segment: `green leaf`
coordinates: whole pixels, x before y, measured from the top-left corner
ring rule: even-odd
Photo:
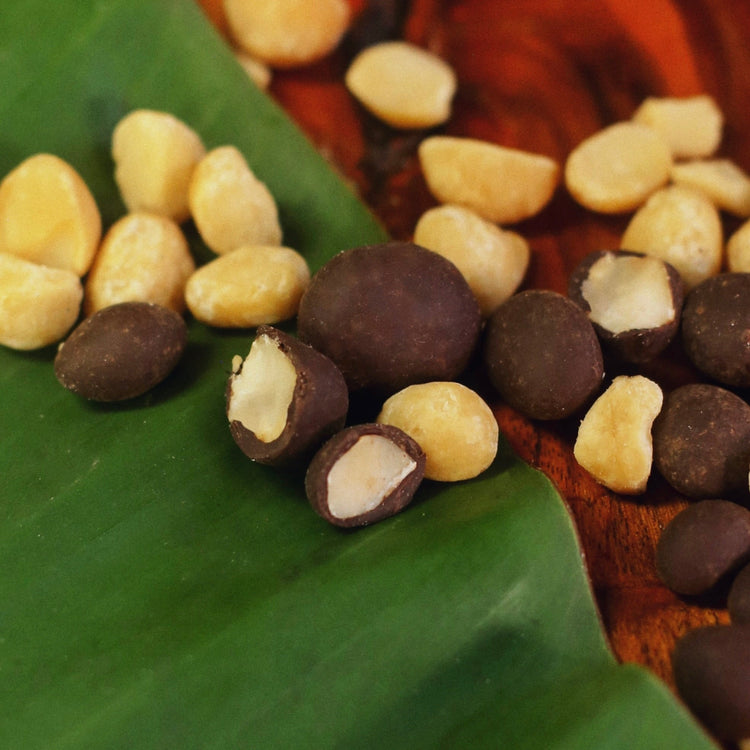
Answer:
[[[603,637],[571,520],[550,482],[515,458],[504,443],[495,465],[478,480],[451,485],[425,484],[413,506],[395,518],[353,533],[328,526],[306,506],[300,474],[278,472],[246,461],[230,438],[224,414],[223,391],[232,356],[248,350],[251,332],[218,333],[192,323],[187,356],[171,378],[146,396],[116,407],[86,403],[58,386],[51,368],[53,352],[0,352],[0,747],[10,750],[64,749],[395,748],[707,748],[713,746],[660,682],[639,667],[616,665]],[[0,171],[6,172],[31,152],[49,151],[68,159],[90,183],[108,223],[123,212],[112,178],[108,139],[118,118],[135,106],[169,110],[190,123],[210,145],[238,145],[278,199],[288,243],[305,254],[314,268],[345,247],[383,239],[383,230],[277,107],[255,89],[193,3],[174,0],[28,0],[4,5],[0,37]]]

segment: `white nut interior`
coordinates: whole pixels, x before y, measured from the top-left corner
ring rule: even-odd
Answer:
[[[386,437],[379,435],[362,435],[350,449],[340,457],[329,472],[327,480],[327,495],[329,512],[337,518],[344,519],[360,516],[378,506],[416,467],[416,462],[407,453]]]
[[[672,322],[676,316],[667,268],[662,261],[653,257],[623,256],[607,253],[592,265],[581,289],[584,298],[590,307],[589,319],[616,335],[629,330],[654,329]]]
[[[297,377],[296,369],[288,357],[281,351],[276,342],[270,336],[262,335],[255,339],[240,371],[233,376],[227,415],[230,422],[238,421],[261,441],[268,443],[278,438],[286,427],[288,410],[293,398]]]

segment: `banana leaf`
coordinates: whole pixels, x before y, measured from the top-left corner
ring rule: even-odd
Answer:
[[[476,480],[449,485],[426,483],[406,512],[369,528],[348,532],[327,525],[306,505],[300,472],[282,472],[248,462],[232,442],[224,414],[223,391],[232,356],[248,350],[252,332],[220,333],[191,322],[189,349],[175,374],[149,394],[119,406],[88,403],[61,388],[53,376],[51,349],[30,353],[0,351],[0,747],[10,750],[252,748],[710,748],[713,744],[662,683],[641,667],[617,664],[603,635],[571,518],[551,482],[516,458],[504,442],[492,468]],[[384,230],[282,112],[250,83],[226,46],[190,0],[21,0],[5,3],[0,24],[0,172],[5,173],[32,152],[48,151],[66,158],[81,172],[97,197],[106,225],[124,212],[113,181],[108,142],[116,120],[135,106],[171,111],[196,128],[208,146],[235,143],[279,201],[286,243],[304,253],[313,268],[344,247],[383,239]]]

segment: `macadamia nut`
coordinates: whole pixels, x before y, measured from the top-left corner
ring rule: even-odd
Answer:
[[[295,250],[281,246],[245,246],[212,260],[189,277],[185,289],[185,301],[190,311],[198,320],[212,326],[234,328],[247,328],[284,321],[296,315],[301,297],[310,282],[310,271],[304,258]]]
[[[686,186],[703,192],[717,208],[741,218],[750,217],[750,176],[735,163],[727,159],[713,159],[682,162],[674,165],[671,171],[671,179],[673,183]]]
[[[530,251],[527,241],[517,233],[501,229],[472,211],[461,206],[445,205],[429,209],[418,220],[414,233],[414,242],[436,252],[454,263],[461,272],[478,300],[482,314],[485,318],[502,302],[513,294],[521,284],[529,265]]]
[[[616,492],[630,495],[644,493],[651,472],[653,453],[651,427],[662,406],[663,394],[658,384],[640,375],[616,377],[609,386],[597,399],[588,411],[580,424],[574,448],[574,455],[579,464],[601,484]]]
[[[59,342],[75,324],[79,314],[83,292],[81,281],[78,275],[72,271],[44,266],[7,253],[0,253],[0,345],[19,350],[32,350]]]
[[[747,221],[734,232],[729,238],[726,244],[727,267],[730,272],[750,272],[750,221]]]
[[[474,211],[487,220],[497,223],[515,223],[537,214],[551,199],[559,178],[559,164],[552,158],[475,139],[449,136],[430,136],[421,143],[418,152],[421,167],[431,193],[441,203],[461,205]]]
[[[475,477],[489,467],[497,454],[499,433],[498,425],[492,411],[476,392],[457,382],[444,381],[412,385],[398,392],[386,400],[377,419],[378,423],[393,425],[407,433],[420,445],[426,456],[425,478],[447,482],[458,481]]]
[[[256,178],[241,152],[233,146],[220,146],[208,152],[195,168],[189,186],[189,200],[190,210],[198,230],[206,245],[217,254],[224,254],[244,245],[279,245],[282,237],[275,200],[264,183]]]
[[[206,151],[199,135],[185,123],[170,113],[144,109],[139,109],[131,112],[120,120],[115,127],[112,136],[112,154],[115,164],[114,176],[124,203],[129,211],[145,211],[165,216],[181,223],[189,217],[188,188],[192,172]]]
[[[235,56],[237,61],[245,71],[250,79],[262,90],[266,90],[270,85],[272,77],[272,70],[266,63],[241,50],[235,50]]]
[[[81,277],[89,270],[101,238],[101,217],[95,200],[81,176],[70,164],[56,156],[42,153],[29,157],[7,174],[0,184],[0,253],[9,253],[33,262],[73,272]]]
[[[429,128],[440,124],[450,118],[451,102],[457,86],[456,76],[451,66],[435,55],[413,44],[402,41],[387,41],[367,47],[356,56],[347,71],[345,79],[347,88],[364,107],[381,120],[396,128]]]

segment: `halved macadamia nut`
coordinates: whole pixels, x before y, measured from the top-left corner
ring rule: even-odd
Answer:
[[[0,345],[19,350],[34,350],[60,341],[75,324],[80,312],[83,289],[79,276],[72,271],[40,265],[11,254],[0,253]]]
[[[330,438],[316,454],[308,467],[305,479],[306,494],[314,510],[332,524],[343,527],[353,527],[371,524],[396,514],[410,503],[424,476],[425,456],[419,445],[403,431],[390,425],[369,423],[348,427]]]
[[[73,272],[81,277],[89,270],[100,242],[102,226],[100,213],[94,198],[81,176],[69,163],[54,155],[41,153],[29,157],[8,173],[0,183],[0,253],[9,253],[35,263]]]
[[[383,42],[367,47],[356,56],[346,72],[345,81],[347,88],[360,103],[375,116],[395,128],[428,128],[441,124],[450,117],[451,104],[457,85],[456,75],[450,65],[432,53],[408,42],[398,40]]]
[[[656,550],[656,564],[658,574],[667,587],[680,595],[697,595],[707,593],[723,578],[733,572],[750,560],[750,510],[736,503],[719,499],[707,499],[690,504],[678,513],[665,527],[659,539]]]
[[[229,145],[215,148],[208,152],[197,165],[190,180],[188,196],[190,211],[202,239],[211,250],[220,255],[245,245],[279,245],[282,237],[276,202],[265,184],[257,178],[238,149]]]
[[[604,346],[610,353],[626,362],[643,362],[652,359],[668,345],[678,331],[683,301],[683,284],[677,270],[659,258],[620,250],[610,251],[591,252],[576,268],[569,279],[568,296],[585,310]]]
[[[539,213],[552,197],[559,178],[559,164],[549,157],[476,139],[450,136],[431,136],[421,142],[418,152],[421,167],[430,192],[440,203],[460,205],[472,210],[489,221],[502,224],[518,222]]]
[[[750,563],[747,563],[737,574],[734,579],[728,594],[727,603],[728,611],[732,622],[737,624],[750,625]]]
[[[128,213],[112,225],[106,233],[87,278],[85,286],[84,309],[87,315],[110,305],[128,301],[145,301],[168,307],[180,313],[185,309],[184,291],[187,280],[195,270],[195,264],[187,241],[179,225],[168,217],[144,212]]]
[[[601,484],[618,493],[631,495],[644,493],[651,473],[653,454],[652,425],[662,406],[663,394],[658,384],[640,375],[632,376],[618,376],[591,406],[580,424],[574,448],[574,455],[578,463]]]
[[[674,165],[670,175],[673,183],[686,186],[703,192],[717,208],[741,218],[750,217],[750,176],[735,163],[727,159],[713,159],[682,162]]]
[[[667,183],[672,165],[672,157],[667,143],[660,135],[650,128],[635,122],[618,122],[595,133],[576,146],[567,158],[564,173],[565,184],[573,198],[584,207],[603,213],[624,213],[637,208],[656,190]]]
[[[675,267],[688,290],[704,279],[717,274],[721,268],[723,257],[723,230],[720,216],[717,209],[705,195],[691,188],[672,184],[657,191],[633,215],[621,239],[620,248],[658,257]]]
[[[295,250],[281,246],[245,246],[214,259],[196,270],[187,281],[185,288],[185,299],[188,308],[195,318],[210,326],[230,328],[250,328],[265,324],[274,324],[291,318],[296,314],[300,300],[310,281],[310,271],[305,259]]]
[[[747,497],[748,491],[748,467],[750,463],[750,406],[737,395],[721,387],[709,384],[693,383],[678,387],[666,396],[662,410],[653,425],[654,453],[654,465],[671,486],[683,494],[694,499]]]
[[[414,242],[438,253],[455,264],[466,280],[477,298],[483,317],[489,316],[497,306],[513,294],[521,284],[526,273],[530,258],[530,249],[527,241],[520,234],[502,229],[468,209],[453,205],[443,205],[428,210],[419,218],[414,231]]]
[[[260,326],[246,358],[237,362],[227,385],[227,415],[233,439],[248,457],[261,463],[280,464],[292,462],[310,454],[326,439],[343,428],[348,408],[348,392],[342,374],[329,359],[289,334],[269,326]]]
[[[508,404],[530,418],[543,420],[562,419],[584,407],[598,392],[602,384],[604,370],[601,346],[592,324],[583,310],[571,300],[553,290],[523,290],[502,303],[489,318],[485,331],[483,357],[490,381]]]
[[[126,115],[115,126],[112,137],[112,154],[115,164],[114,177],[127,211],[145,211],[165,216],[181,223],[189,217],[188,192],[189,183],[195,167],[205,154],[205,148],[199,135],[187,124],[170,113],[146,109],[137,109]]]
[[[711,156],[718,148],[721,140],[724,118],[714,99],[706,95],[698,95],[687,97],[649,97],[644,100],[633,115],[633,120],[654,129],[667,143],[675,159],[698,158]]]
[[[750,272],[750,221],[747,221],[738,228],[729,238],[726,244],[726,251],[727,267],[730,272]]]
[[[425,477],[437,481],[452,482],[473,478],[487,469],[495,458],[498,449],[499,427],[491,409],[476,392],[457,382],[432,382],[409,386],[386,399],[376,422],[397,426],[416,440],[426,455]]]

